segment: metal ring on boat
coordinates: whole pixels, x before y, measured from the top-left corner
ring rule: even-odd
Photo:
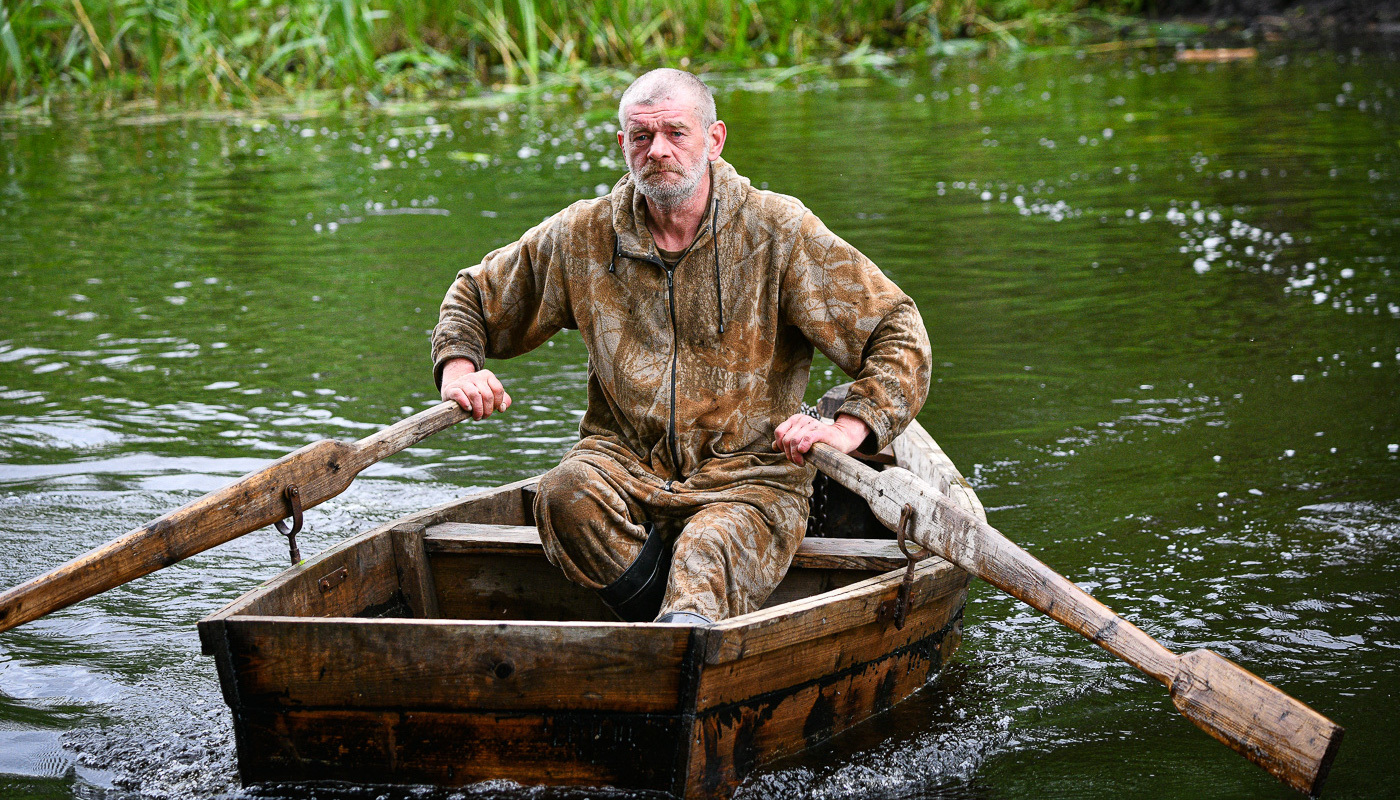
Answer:
[[[917,562],[933,554],[915,541],[921,552],[917,555],[909,552],[906,542],[912,541],[915,522],[915,510],[912,504],[907,504],[902,508],[897,534],[897,544],[908,560],[906,570],[898,592],[894,616],[895,629],[903,629],[911,603],[912,589]]]
[[[300,563],[302,559],[294,537],[303,527],[303,513],[298,486],[290,483],[283,492],[291,511],[292,524],[289,529],[282,520],[278,520],[273,523],[274,527],[288,539],[289,550],[292,566]]]

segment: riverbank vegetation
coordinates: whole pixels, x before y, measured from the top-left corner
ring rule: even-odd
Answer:
[[[1077,44],[1162,35],[1161,27],[1131,16],[1148,10],[1152,0],[735,0],[155,0],[0,0],[0,101],[14,109],[66,99],[108,107],[133,101],[252,108],[265,103],[376,103],[392,98],[464,95],[499,84],[532,85],[585,84],[602,69],[635,69],[663,65],[710,69],[759,68],[773,71],[779,80],[825,66],[879,66],[894,58],[990,49],[1004,51],[1045,44]]]

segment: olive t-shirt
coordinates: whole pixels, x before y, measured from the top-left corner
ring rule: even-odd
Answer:
[[[687,250],[673,251],[663,249],[657,246],[658,253],[663,262],[670,268],[674,268]]]

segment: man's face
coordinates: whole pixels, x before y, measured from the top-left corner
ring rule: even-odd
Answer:
[[[619,134],[619,142],[639,190],[654,204],[666,208],[678,206],[693,196],[700,185],[709,163],[712,133],[703,129],[693,106],[684,99],[669,99],[653,105],[634,105],[627,112],[625,128]]]

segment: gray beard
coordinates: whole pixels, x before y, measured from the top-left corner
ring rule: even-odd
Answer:
[[[661,177],[659,171],[646,176],[634,173],[635,183],[639,192],[659,208],[676,208],[693,197],[708,166],[708,159],[701,159],[691,173],[683,175],[684,180],[679,183],[664,183],[655,179]]]

